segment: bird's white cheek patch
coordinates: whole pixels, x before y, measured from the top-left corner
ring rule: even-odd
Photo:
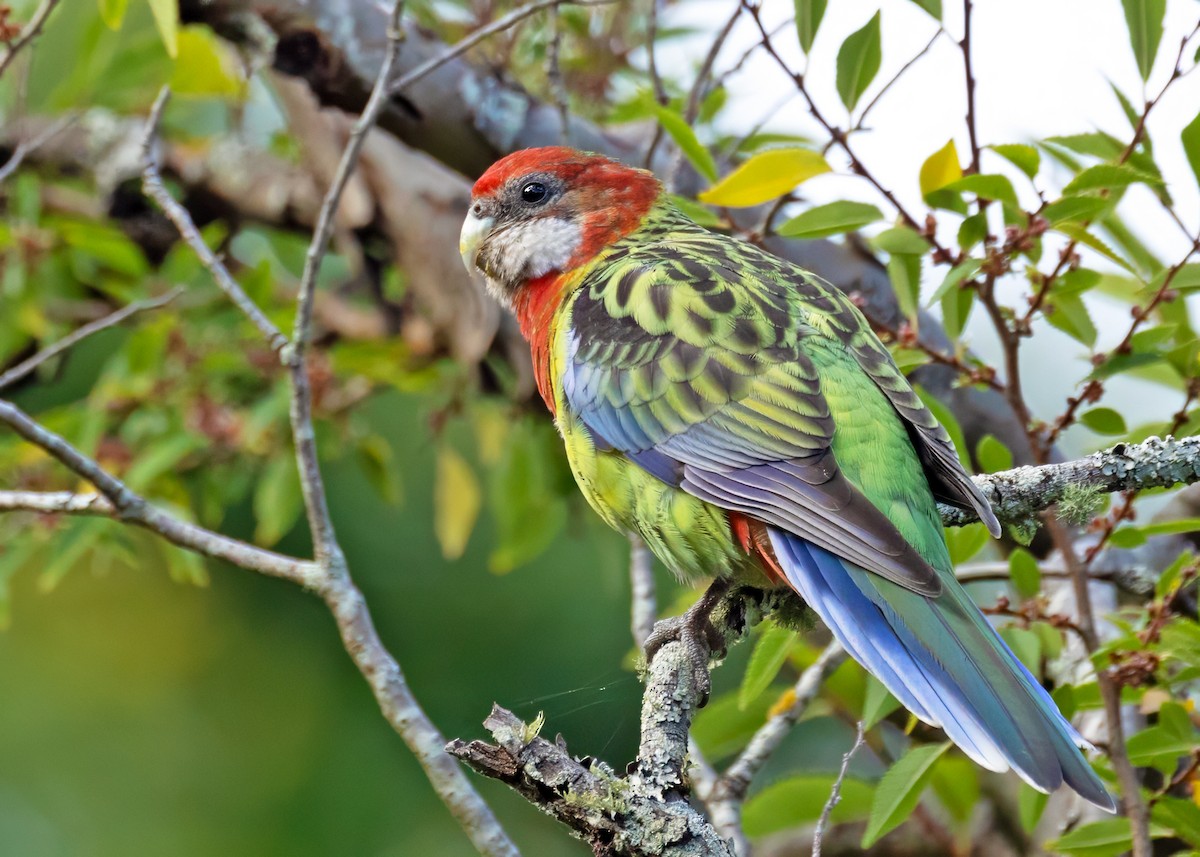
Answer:
[[[559,218],[544,218],[508,227],[493,235],[489,243],[485,266],[491,278],[503,286],[514,287],[527,280],[535,279],[553,271],[564,269],[580,244],[581,234],[579,226],[570,220]]]

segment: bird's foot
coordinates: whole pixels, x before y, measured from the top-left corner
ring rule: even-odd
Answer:
[[[711,690],[709,663],[714,654],[723,655],[725,648],[724,635],[712,624],[712,612],[732,586],[729,580],[717,578],[697,602],[682,615],[658,621],[644,646],[647,665],[651,663],[661,648],[671,642],[678,642],[684,647],[691,665],[693,682],[699,697],[697,707],[702,707],[707,703]]]

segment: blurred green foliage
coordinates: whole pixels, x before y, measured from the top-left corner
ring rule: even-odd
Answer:
[[[0,518],[0,774],[0,855],[458,855],[469,846],[377,709],[319,601],[284,584],[208,564],[145,533],[98,519],[9,514]],[[837,158],[796,134],[729,128],[723,85],[694,100],[677,74],[654,83],[634,60],[649,22],[627,4],[541,16],[480,48],[477,59],[503,68],[535,92],[595,121],[656,123],[708,185],[679,203],[706,225],[729,229],[732,208],[779,202],[774,232],[787,237],[838,236],[862,230],[885,263],[910,328],[885,332],[906,371],[937,361],[957,366],[962,384],[987,384],[997,373],[969,351],[963,333],[998,277],[1018,283],[1031,300],[997,310],[1004,321],[1059,329],[1090,362],[1096,401],[1115,377],[1163,386],[1184,400],[1178,416],[1107,402],[1069,412],[1097,444],[1197,431],[1197,344],[1187,300],[1200,286],[1200,265],[1156,258],[1128,218],[1127,194],[1145,190],[1169,210],[1172,190],[1195,176],[1164,176],[1130,98],[1115,90],[1129,122],[1121,137],[1098,131],[986,147],[982,170],[971,171],[952,139],[912,169],[938,230],[885,219],[883,198],[838,200],[800,212],[789,208],[798,185],[838,169]],[[493,700],[566,736],[572,751],[620,762],[634,755],[640,686],[631,668],[626,543],[601,525],[579,500],[553,428],[540,409],[495,393],[476,368],[413,350],[403,338],[360,341],[333,337],[320,343],[312,369],[320,437],[336,524],[356,578],[421,702],[447,736],[475,736]],[[31,167],[4,185],[0,245],[0,367],[117,306],[186,285],[174,304],[91,340],[17,390],[16,401],[155,501],[209,527],[299,556],[308,551],[288,429],[285,382],[271,354],[183,246],[155,255],[134,219],[68,202],[137,198],[136,189],[105,187],[99,177]],[[262,75],[246,81],[237,51],[204,27],[177,23],[172,2],[105,0],[58,13],[38,43],[19,99],[11,75],[0,82],[4,116],[85,111],[89,123],[142,113],[164,80],[177,90],[163,129],[174,143],[205,149],[234,134],[292,162],[298,153]],[[858,718],[871,726],[866,750],[853,760],[834,822],[858,822],[871,843],[923,806],[953,842],[969,838],[985,776],[937,732],[916,727],[881,686],[849,662],[838,668],[760,777],[745,809],[746,832],[755,837],[811,823],[819,816]],[[1127,670],[1125,696],[1150,718],[1127,746],[1134,764],[1155,771],[1162,788],[1146,790],[1158,834],[1200,847],[1200,811],[1190,796],[1200,744],[1192,707],[1200,665],[1200,624],[1172,606],[1198,569],[1189,554],[1161,572],[1153,599],[1124,606],[1095,666]],[[736,755],[820,651],[806,636],[766,626],[728,659],[693,733],[711,762]],[[307,237],[284,226],[213,220],[203,234],[274,323],[288,328]],[[1046,678],[1070,628],[1047,613],[1042,569],[1031,550],[1008,555],[1009,581],[979,590],[985,602],[1000,590],[1025,612],[1002,610],[1006,640],[1037,676]],[[880,83],[881,19],[878,13],[842,42],[832,74],[849,123]],[[503,787],[479,783],[526,854],[585,854],[585,849]],[[0,489],[68,490],[81,487],[43,454],[0,433]],[[1142,525],[1109,518],[1091,493],[1071,506],[1118,548],[1200,527],[1196,519]],[[1068,831],[1054,847],[1069,854],[1115,855],[1128,845],[1129,824],[1117,818]],[[1161,37],[1162,3],[1124,2],[1134,60],[1145,79]],[[508,6],[459,2],[415,7],[413,14],[451,40]],[[988,472],[1011,467],[1014,453],[989,433],[970,451],[949,409],[930,401],[966,456]],[[1094,310],[1100,300],[1136,313],[1123,346],[1104,352]],[[954,561],[965,564],[994,550],[979,524],[947,532]],[[1095,681],[1059,682],[1054,695],[1067,714],[1101,707]],[[941,314],[951,351],[935,354],[912,337],[922,307]],[[807,52],[818,37],[826,3],[797,0],[795,37]],[[321,272],[322,289],[341,289],[358,274],[351,259],[333,255]],[[1019,824],[1035,828],[1046,801],[1022,786]],[[1179,137],[1189,167],[1200,175],[1199,119]],[[660,602],[678,609],[691,598],[659,570]],[[405,300],[402,270],[375,284],[398,304]],[[559,81],[548,60],[559,40]],[[940,1],[917,4],[940,20]],[[661,43],[687,34],[660,28]],[[375,306],[347,288],[353,305]]]

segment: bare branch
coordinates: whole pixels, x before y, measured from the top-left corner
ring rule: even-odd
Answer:
[[[611,4],[619,0],[537,0],[537,1],[517,8],[487,25],[478,29],[443,52],[411,70],[388,87],[389,94],[397,93],[465,53],[473,47],[491,36],[508,30],[525,19],[545,9],[562,5],[594,6]]]
[[[105,515],[151,530],[172,543],[209,557],[226,561],[243,568],[294,582],[306,588],[314,588],[319,571],[314,564],[259,548],[189,523],[151,504],[60,436],[41,426],[14,404],[0,399],[0,422],[7,424],[19,435],[52,455],[73,472],[89,481],[99,489],[100,495],[89,494],[21,492],[0,492],[0,511],[27,509],[34,511]]]
[[[653,574],[653,558],[649,550],[641,539],[631,535],[630,575],[631,579],[631,629],[635,645],[639,647],[643,646],[653,629],[657,613],[655,585]]]
[[[147,121],[142,141],[143,189],[157,204],[176,227],[185,243],[195,252],[218,286],[254,325],[275,352],[280,353],[287,344],[287,337],[268,319],[234,279],[226,267],[208,247],[187,210],[170,195],[163,183],[154,150],[155,135],[170,94],[170,87],[164,86],[157,97]]]
[[[824,806],[813,834],[812,857],[820,857],[821,853],[824,834],[829,822],[832,811],[841,800],[841,787],[847,774],[850,763],[853,757],[864,742],[864,723],[860,720],[857,724],[855,741],[851,747],[843,756],[840,768],[829,798]]]
[[[968,131],[971,156],[971,161],[968,173],[973,174],[979,173],[980,163],[980,147],[977,134],[976,107],[976,81],[973,73],[971,49],[972,0],[963,0],[964,26],[964,33],[959,45],[963,57],[966,100],[967,106],[965,119]]]
[[[0,168],[0,182],[7,180],[21,165],[26,157],[58,134],[75,121],[76,117],[72,114],[60,118],[50,124],[30,140],[21,140],[7,161]]]
[[[722,790],[726,799],[743,800],[751,781],[816,696],[826,677],[844,661],[847,652],[834,640],[828,644],[814,662],[803,672],[792,690],[793,698],[791,705],[784,710],[775,714],[757,731],[739,757],[724,773]]]
[[[92,335],[120,324],[139,313],[159,308],[168,304],[182,293],[182,287],[177,287],[164,295],[155,298],[134,302],[102,318],[84,325],[62,339],[45,348],[8,370],[0,374],[0,390],[10,386],[33,372],[48,361],[68,350]]]
[[[57,5],[60,0],[43,0],[31,18],[22,29],[20,35],[8,48],[5,53],[0,59],[0,76],[4,73],[20,51],[32,42],[39,34],[49,16]]]

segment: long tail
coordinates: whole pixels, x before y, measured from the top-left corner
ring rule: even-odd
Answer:
[[[770,529],[771,542],[790,584],[822,618],[843,647],[921,720],[940,727],[969,756],[984,767],[998,772],[1011,768],[1037,790],[1049,793],[1065,783],[1087,800],[1109,811],[1115,811],[1114,800],[1078,748],[1087,744],[1061,714],[1047,693],[1014,655],[955,579],[946,580],[942,595],[932,599],[901,588],[791,534]]]

